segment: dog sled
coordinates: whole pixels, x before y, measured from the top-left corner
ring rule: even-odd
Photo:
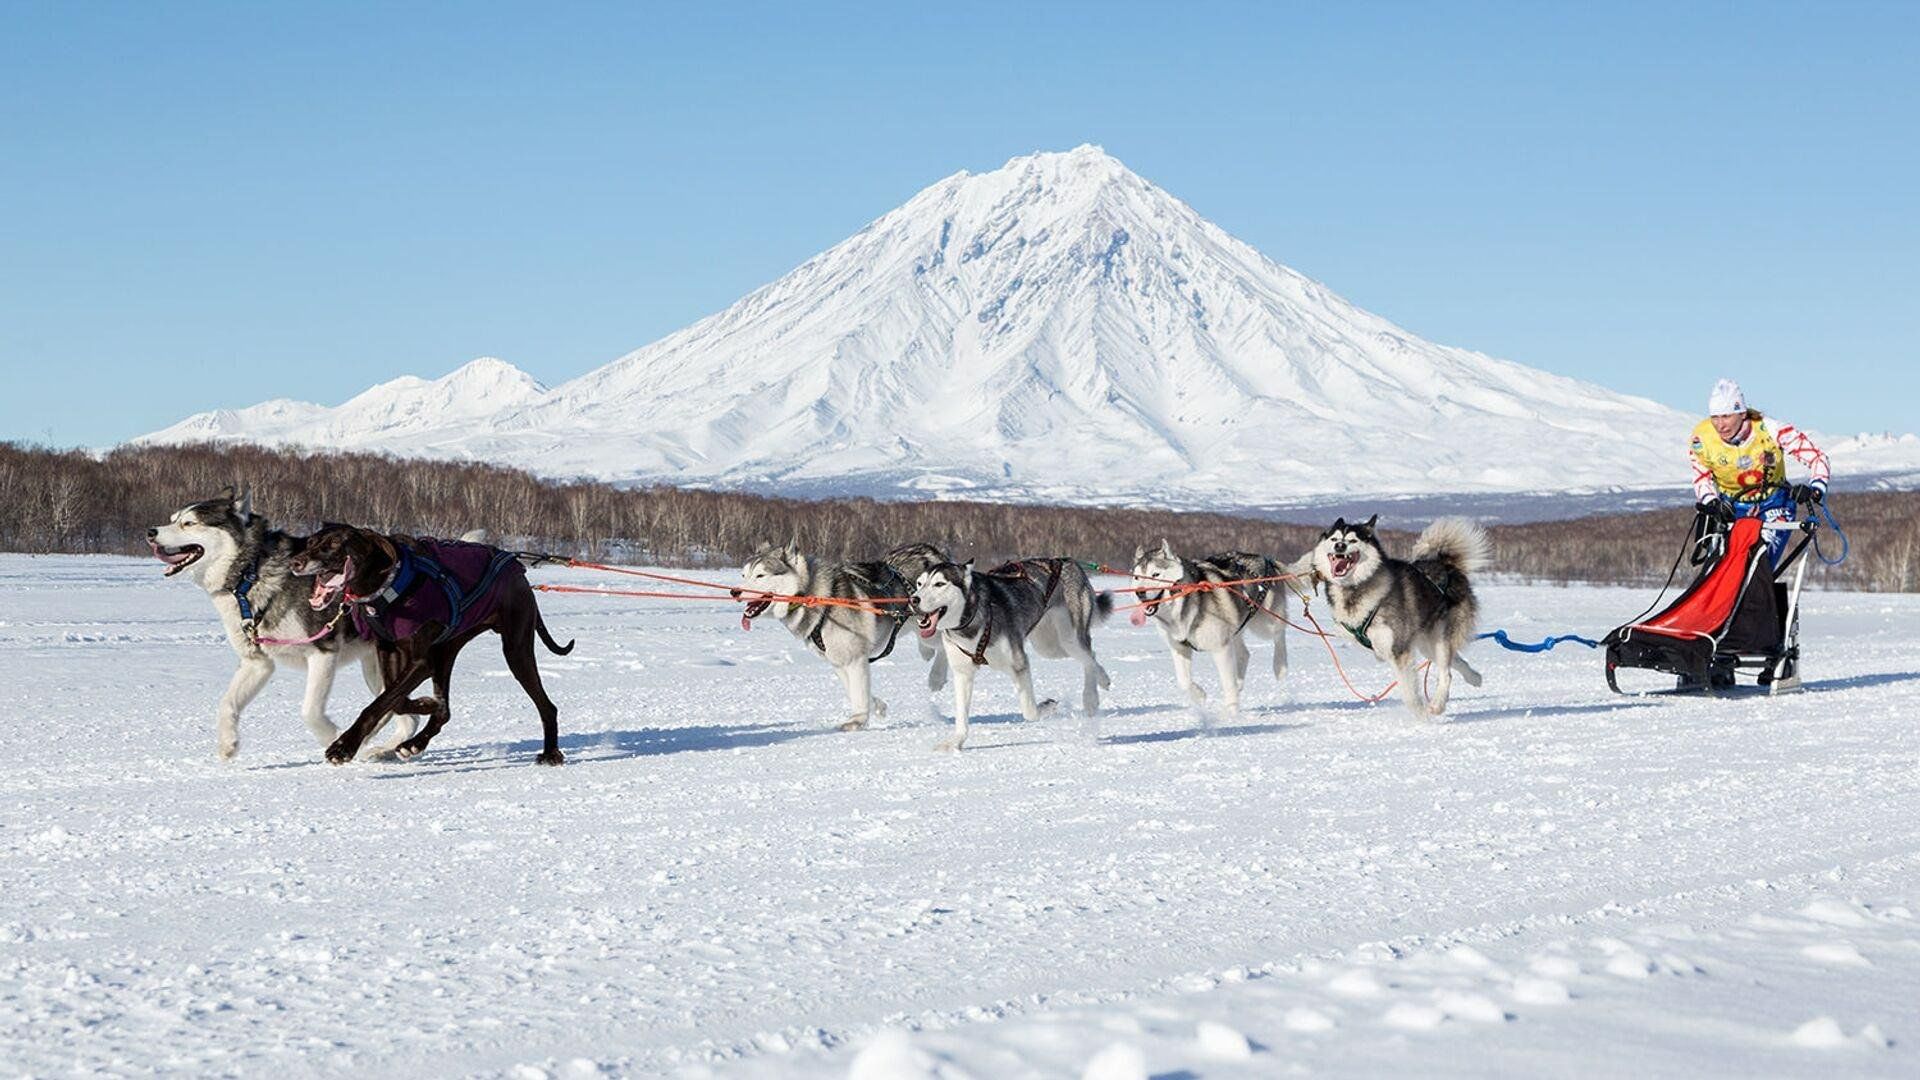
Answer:
[[[1697,516],[1682,556],[1700,568],[1694,581],[1666,608],[1613,629],[1604,639],[1606,680],[1613,691],[1623,693],[1618,674],[1622,668],[1649,669],[1677,676],[1676,692],[1719,692],[1735,688],[1743,676],[1773,695],[1800,689],[1799,609],[1819,516],[1803,512],[1803,520],[1771,522],[1744,517],[1727,526],[1704,513]],[[1768,536],[1782,532],[1793,533],[1777,563],[1770,562]]]

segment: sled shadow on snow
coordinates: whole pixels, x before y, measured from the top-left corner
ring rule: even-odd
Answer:
[[[1872,687],[1920,680],[1920,671],[1904,671],[1862,675],[1841,678],[1810,681],[1803,684],[1804,692],[1815,693]]]

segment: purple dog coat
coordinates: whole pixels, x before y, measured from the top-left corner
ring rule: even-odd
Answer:
[[[420,538],[396,544],[400,559],[390,582],[375,595],[354,603],[352,614],[360,634],[390,641],[409,639],[431,623],[443,627],[436,644],[458,635],[485,620],[496,607],[503,585],[515,575],[524,578],[526,572],[514,554],[477,543]]]

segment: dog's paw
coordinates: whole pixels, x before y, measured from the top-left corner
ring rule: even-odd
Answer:
[[[963,748],[964,743],[964,739],[948,739],[936,744],[935,750],[942,752],[957,752]]]
[[[325,756],[328,763],[335,765],[344,765],[350,763],[356,755],[357,747],[347,747],[337,742],[327,749]]]
[[[1043,717],[1048,716],[1058,710],[1059,706],[1058,700],[1049,698],[1038,703],[1035,707],[1036,717]]]
[[[360,760],[378,762],[392,762],[405,760],[400,753],[400,745],[396,744],[365,752]]]
[[[884,718],[888,712],[888,707],[886,702],[882,699],[876,696],[871,699],[870,713],[873,717],[880,718]]]
[[[1187,691],[1190,701],[1196,704],[1204,703],[1207,699],[1207,694],[1203,687],[1196,684],[1188,686]]]
[[[229,761],[236,757],[239,749],[239,744],[237,738],[232,739],[220,739],[217,745],[217,754],[220,760]]]
[[[864,730],[867,726],[867,719],[863,716],[855,716],[838,725],[838,730],[844,732],[850,732]]]
[[[536,758],[536,763],[545,766],[558,766],[565,763],[565,754],[557,748],[550,751],[542,751]]]

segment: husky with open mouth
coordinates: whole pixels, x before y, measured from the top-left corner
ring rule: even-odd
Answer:
[[[146,532],[154,556],[166,565],[165,576],[187,575],[209,594],[240,664],[216,709],[217,751],[223,759],[238,754],[240,715],[280,667],[304,668],[306,679],[302,719],[324,747],[338,735],[325,710],[339,663],[358,660],[369,687],[377,693],[384,685],[371,643],[357,634],[348,620],[337,619],[338,607],[317,610],[309,605],[309,583],[295,578],[290,569],[306,541],[271,527],[264,517],[253,512],[250,497],[228,494],[189,504]],[[401,741],[412,733],[411,718],[402,721]]]
[[[1273,641],[1272,673],[1280,681],[1287,673],[1286,613],[1290,590],[1280,576],[1288,571],[1269,557],[1239,552],[1228,552],[1191,560],[1178,556],[1164,537],[1157,548],[1136,548],[1132,568],[1134,589],[1131,621],[1136,627],[1153,621],[1170,648],[1178,684],[1196,705],[1206,700],[1206,693],[1193,680],[1192,659],[1194,652],[1211,654],[1219,675],[1224,706],[1228,715],[1237,714],[1250,657],[1247,635]],[[1249,581],[1246,585],[1223,587],[1223,582]]]
[[[953,736],[940,748],[959,750],[967,738],[973,682],[978,667],[991,667],[1008,672],[1016,682],[1022,715],[1030,721],[1039,719],[1040,706],[1033,690],[1027,644],[1045,658],[1075,658],[1083,666],[1083,713],[1090,719],[1098,714],[1100,690],[1110,686],[1110,678],[1094,654],[1090,628],[1113,610],[1111,596],[1094,591],[1082,566],[1065,558],[1023,559],[989,571],[976,571],[972,564],[941,563],[920,575],[913,589],[913,610],[922,639],[941,636],[953,677],[955,714]]]
[[[1374,531],[1378,515],[1353,525],[1340,518],[1324,532],[1312,553],[1315,578],[1326,587],[1335,617],[1352,638],[1394,668],[1402,698],[1415,716],[1442,716],[1448,703],[1453,675],[1457,671],[1472,687],[1481,685],[1481,675],[1460,655],[1477,630],[1478,606],[1470,579],[1488,565],[1490,545],[1483,528],[1465,519],[1450,518],[1434,521],[1417,539],[1408,560],[1388,556]],[[1432,661],[1433,689],[1431,701],[1424,701],[1418,658],[1423,655]]]
[[[898,546],[887,553],[883,560],[901,577],[906,591],[896,595],[906,596],[923,573],[950,560],[948,554],[934,544],[917,542]],[[949,668],[945,650],[937,640],[916,635],[916,642],[922,659],[930,662],[928,690],[937,692],[946,684]]]
[[[850,712],[839,730],[858,731],[887,713],[887,703],[872,693],[870,664],[891,654],[907,617],[906,604],[871,605],[875,599],[900,600],[907,596],[908,582],[887,562],[850,562],[817,566],[793,541],[783,546],[768,545],[742,566],[742,587],[732,590],[734,598],[747,600],[741,627],[750,629],[755,619],[770,612],[795,636],[828,662],[844,687]],[[816,597],[839,602],[808,605],[773,597]]]

